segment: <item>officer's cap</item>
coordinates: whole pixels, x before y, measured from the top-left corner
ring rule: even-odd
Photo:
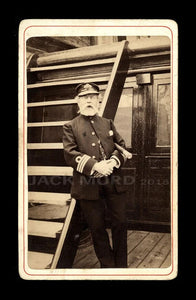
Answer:
[[[92,83],[81,83],[83,84],[79,84],[76,88],[76,92],[77,96],[81,96],[89,94],[99,94],[99,88],[96,84]]]

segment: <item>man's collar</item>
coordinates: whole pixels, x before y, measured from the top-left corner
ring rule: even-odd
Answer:
[[[97,119],[97,114],[96,114],[93,116],[89,116],[83,115],[81,114],[82,117],[87,120],[93,120]]]

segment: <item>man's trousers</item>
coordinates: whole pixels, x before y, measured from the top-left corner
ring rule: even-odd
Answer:
[[[126,208],[126,200],[125,193],[121,194],[117,194],[114,186],[108,183],[108,184],[99,185],[100,195],[100,199],[96,200],[79,200],[80,205],[82,212],[91,232],[93,242],[94,246],[95,252],[100,262],[102,268],[127,268],[127,231]],[[111,223],[112,243],[112,247],[110,246],[108,234],[106,230],[105,221],[105,206],[107,206],[107,211],[109,212]]]

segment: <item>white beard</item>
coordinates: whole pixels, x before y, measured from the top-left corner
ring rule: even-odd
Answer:
[[[98,109],[94,106],[92,105],[91,107],[85,106],[84,107],[80,107],[79,111],[80,113],[81,114],[87,116],[93,116],[98,113]]]

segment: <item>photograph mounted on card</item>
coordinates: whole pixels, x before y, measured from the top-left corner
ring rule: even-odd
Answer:
[[[36,280],[168,280],[176,278],[178,269],[177,258],[178,254],[177,197],[177,164],[178,76],[178,27],[175,21],[166,19],[152,20],[111,20],[32,19],[21,21],[19,28],[19,91],[18,95],[19,111],[19,126],[18,130],[19,148],[19,204],[18,209],[19,265],[19,274],[23,279]]]

